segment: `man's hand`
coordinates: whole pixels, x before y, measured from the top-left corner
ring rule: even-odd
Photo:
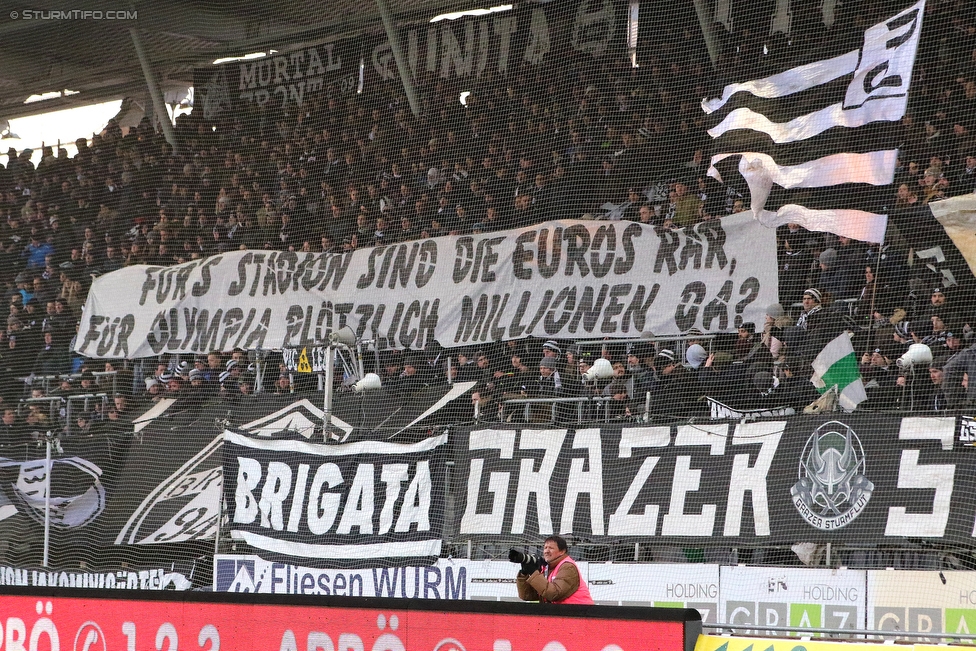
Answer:
[[[521,566],[521,571],[524,575],[529,576],[533,574],[537,571],[541,569],[541,567],[534,564],[528,563],[523,563]]]

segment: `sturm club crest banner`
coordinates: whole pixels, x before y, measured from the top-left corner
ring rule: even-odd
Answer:
[[[436,558],[441,552],[444,517],[444,468],[447,433],[410,444],[370,441],[333,445],[313,442],[300,432],[286,432],[275,438],[224,432],[224,486],[229,512],[228,535],[266,553],[308,561],[378,558]]]
[[[266,106],[303,106],[305,102],[330,90],[343,94],[356,92],[359,84],[360,46],[358,41],[346,40],[303,48],[258,59],[239,61],[194,70],[195,105],[201,107],[204,119],[210,121],[235,116],[248,105]]]
[[[714,423],[674,426],[607,427],[575,430],[481,429],[464,432],[457,444],[463,457],[456,460],[455,473],[459,504],[456,511],[458,537],[489,540],[509,536],[542,537],[556,532],[596,542],[630,536],[678,544],[785,544],[806,541],[877,543],[906,538],[945,539],[970,545],[976,532],[976,512],[970,499],[974,489],[973,450],[967,443],[976,427],[964,418],[958,431],[956,418],[873,416],[833,420],[805,418],[724,424]]]
[[[777,299],[775,233],[744,214],[660,234],[636,222],[552,221],[528,228],[481,235],[443,237],[333,254],[262,251],[238,251],[170,267],[134,265],[95,279],[87,300],[75,351],[90,358],[148,357],[164,353],[204,353],[217,350],[314,346],[326,342],[329,332],[349,324],[360,338],[376,338],[384,346],[419,349],[434,340],[447,347],[526,337],[638,337],[642,333],[677,334],[696,327],[706,332],[727,331],[744,322],[762,323],[765,307]]]
[[[17,541],[10,551],[16,561],[41,564],[47,479],[50,480],[51,569],[72,568],[80,550],[94,558],[117,559],[131,567],[169,567],[168,571],[191,575],[194,559],[213,547],[220,506],[222,467],[221,431],[214,420],[227,414],[220,407],[188,409],[173,399],[165,399],[117,430],[86,436],[61,437],[53,442],[51,463],[46,463],[44,443],[0,447],[0,540]],[[50,586],[133,587],[131,575],[91,574],[74,570]],[[171,567],[173,545],[182,545],[186,561]],[[43,573],[37,577],[31,574],[27,585],[43,585],[51,579]],[[135,588],[147,581],[140,577]]]
[[[614,51],[621,52],[626,46],[628,6],[618,0],[579,0],[578,2],[530,3],[510,11],[404,27],[399,30],[401,47],[413,78],[421,82],[431,75],[442,79],[479,78],[485,75],[508,75],[529,66],[542,65],[567,52],[602,57]],[[367,84],[377,81],[398,81],[399,77],[391,46],[385,35],[377,38],[366,52],[365,68]]]
[[[34,443],[0,448],[0,538],[11,540],[43,535],[45,506],[50,495],[50,530],[54,544],[77,537],[87,537],[91,543],[100,540],[98,533],[108,523],[105,514],[107,500],[112,496],[119,473],[111,451],[112,441],[106,437],[68,439],[55,443],[49,464],[46,460],[44,443]]]

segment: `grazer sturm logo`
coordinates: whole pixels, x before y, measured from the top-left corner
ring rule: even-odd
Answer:
[[[129,518],[114,541],[115,545],[132,544],[158,544],[213,539],[217,532],[222,490],[222,468],[220,460],[223,440],[219,434],[205,447],[151,491]]]
[[[810,436],[804,447],[799,464],[798,480],[791,489],[792,501],[803,518],[814,527],[827,531],[843,528],[851,522],[865,509],[874,489],[873,483],[867,479],[864,450],[855,432],[846,424],[836,421],[830,421],[817,428]]]

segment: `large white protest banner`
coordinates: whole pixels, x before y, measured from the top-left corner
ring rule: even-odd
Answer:
[[[743,213],[665,233],[637,223],[590,221],[552,221],[526,228],[471,236],[452,236],[366,248],[343,254],[284,251],[235,251],[170,267],[137,265],[95,279],[85,306],[75,351],[91,358],[134,358],[165,353],[197,353],[256,348],[272,349],[325,343],[329,332],[349,324],[359,337],[376,338],[382,347],[422,348],[433,339],[447,347],[533,336],[563,338],[638,338],[642,333],[677,334],[696,327],[708,333],[729,330],[744,322],[761,323],[767,305],[777,300],[777,270],[774,233]]]

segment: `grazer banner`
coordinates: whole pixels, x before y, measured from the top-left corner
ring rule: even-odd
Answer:
[[[504,75],[521,70],[526,66],[549,64],[569,53],[602,57],[614,51],[621,52],[626,46],[628,5],[620,0],[579,0],[575,2],[529,3],[511,11],[400,28],[400,40],[413,78],[422,82],[430,77],[449,79]],[[384,35],[374,40],[366,55],[365,68],[368,82],[398,80],[398,73],[389,42]]]
[[[622,651],[692,651],[702,627],[698,612],[690,609],[633,608],[600,606],[566,608],[558,605],[266,595],[236,595],[205,593],[145,593],[136,598],[123,598],[117,593],[94,594],[90,591],[11,588],[0,597],[0,610],[5,616],[5,649],[68,649],[95,651],[123,649],[278,649],[282,651],[342,649],[462,651],[466,649],[561,649],[568,651],[615,649]]]
[[[638,223],[593,221],[552,221],[526,228],[472,236],[449,236],[333,254],[241,250],[171,267],[133,265],[96,279],[89,293],[75,351],[89,358],[141,358],[166,353],[204,353],[215,350],[312,346],[326,342],[329,332],[349,324],[360,337],[382,336],[381,345],[418,349],[435,340],[447,347],[534,336],[549,337],[635,337],[648,330],[658,334],[679,334],[695,327],[709,333],[729,330],[744,322],[762,322],[766,305],[777,301],[775,234],[744,214],[660,234]]]
[[[957,441],[957,419],[874,415],[836,419],[807,417],[742,423],[706,423],[672,426],[608,426],[574,430],[497,428],[459,431],[458,457],[454,468],[458,538],[488,541],[522,536],[534,540],[554,532],[596,542],[631,537],[677,545],[734,545],[791,544],[798,541],[876,544],[913,537],[972,544],[976,514],[972,506],[975,450]]]
[[[355,92],[359,84],[360,46],[359,41],[345,40],[300,49],[258,59],[233,62],[194,70],[195,107],[201,107],[205,121],[213,121],[237,115],[248,105],[299,106],[332,88],[342,94]]]
[[[325,560],[403,558],[436,558],[441,551],[444,516],[444,472],[446,433],[414,443],[366,441],[336,445],[309,442],[299,433],[283,433],[284,438],[270,438],[228,431],[224,433],[224,484],[230,519],[228,527],[230,536],[258,550],[306,563]]]

